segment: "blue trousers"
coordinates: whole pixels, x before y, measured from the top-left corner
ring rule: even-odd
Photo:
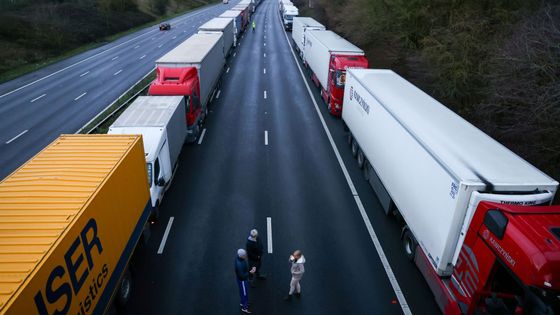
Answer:
[[[240,280],[238,279],[237,281],[239,289],[240,299],[240,303],[244,309],[248,308],[248,281],[246,280]]]

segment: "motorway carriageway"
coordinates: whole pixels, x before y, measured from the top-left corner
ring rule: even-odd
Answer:
[[[151,238],[138,254],[138,265],[133,266],[134,279],[132,296],[126,314],[239,314],[239,297],[234,272],[234,261],[237,248],[244,247],[250,229],[258,228],[266,253],[261,270],[268,276],[249,292],[254,314],[439,314],[438,309],[430,290],[414,264],[406,259],[401,249],[399,224],[392,218],[385,216],[369,185],[364,181],[346,143],[341,120],[328,115],[317,90],[308,78],[303,78],[288,41],[280,23],[276,0],[264,0],[254,15],[257,27],[255,32],[248,30],[227,63],[223,81],[212,104],[203,135],[197,143],[184,148],[174,180],[161,206],[161,220],[153,226]],[[290,278],[289,254],[296,249],[302,249],[307,260],[302,285],[302,299],[285,302],[282,298],[287,294]],[[381,260],[384,254],[389,264],[386,269]],[[387,268],[395,274],[390,282]],[[371,222],[370,230],[365,222]]]
[[[121,38],[104,46],[88,51],[0,85],[0,178],[1,180],[63,133],[74,133],[78,130],[153,69],[157,59],[198,31],[198,27],[210,19],[219,15],[240,1],[232,1],[226,5],[220,3],[195,10],[179,17],[170,20],[172,27],[170,31],[159,31],[158,24]]]

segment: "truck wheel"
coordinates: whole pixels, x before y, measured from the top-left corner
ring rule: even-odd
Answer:
[[[358,151],[358,145],[355,139],[353,137],[351,147],[352,155],[355,159],[357,157]]]
[[[358,149],[357,158],[359,168],[362,169],[364,167],[364,163],[365,159],[364,155],[361,149]]]
[[[351,147],[352,143],[353,137],[351,133],[349,133],[347,137],[347,141],[349,146]]]
[[[116,298],[118,307],[124,307],[130,298],[132,289],[132,279],[130,271],[128,267],[127,268],[121,280],[121,281],[117,294]]]
[[[414,261],[415,253],[417,245],[417,243],[412,233],[409,229],[406,229],[402,237],[403,245],[404,252],[406,256],[410,261]]]

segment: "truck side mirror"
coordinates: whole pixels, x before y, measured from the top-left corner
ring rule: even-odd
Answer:
[[[486,214],[484,219],[484,223],[490,232],[492,232],[498,239],[502,239],[506,229],[508,222],[507,218],[501,211],[497,210],[489,210]]]
[[[157,182],[157,185],[162,187],[166,185],[166,183],[164,178],[159,178]]]

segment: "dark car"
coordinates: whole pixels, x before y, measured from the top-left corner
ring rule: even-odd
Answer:
[[[160,31],[169,30],[171,29],[171,25],[168,23],[161,23],[159,27]]]

